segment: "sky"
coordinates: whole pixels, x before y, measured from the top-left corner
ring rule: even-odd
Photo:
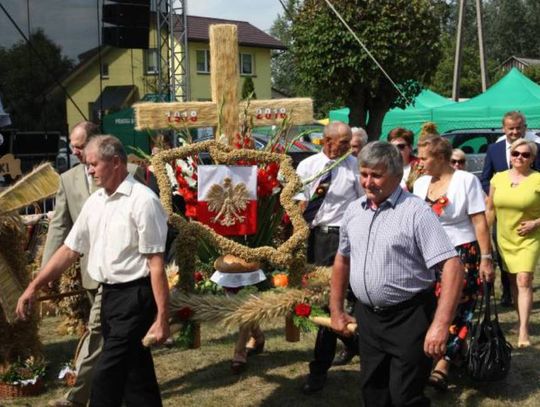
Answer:
[[[47,36],[62,47],[63,54],[75,60],[77,55],[98,45],[98,19],[97,14],[100,9],[96,3],[102,4],[102,0],[0,0],[1,4],[24,33],[28,36],[28,20],[32,32],[39,27],[43,28]],[[246,21],[264,31],[268,32],[277,16],[284,13],[279,0],[186,0],[188,15],[211,17]],[[0,6],[0,46],[8,47],[23,39]]]

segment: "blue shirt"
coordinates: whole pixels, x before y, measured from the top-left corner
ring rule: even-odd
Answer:
[[[338,252],[345,257],[350,258],[350,283],[356,297],[365,305],[385,307],[401,303],[433,285],[435,278],[433,267],[445,260],[458,255],[436,216],[424,201],[398,187],[377,209],[372,209],[364,196],[348,206],[340,230],[340,242]]]

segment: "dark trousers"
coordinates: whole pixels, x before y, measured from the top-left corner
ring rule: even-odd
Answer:
[[[310,362],[310,375],[325,375],[332,364],[336,350],[337,338],[341,339],[344,344],[348,349],[353,350],[357,348],[355,337],[345,337],[338,335],[331,329],[320,327],[318,330],[314,351],[314,360]],[[308,242],[308,262],[320,266],[332,266],[338,249],[339,243],[339,228],[333,228],[327,231],[317,227],[311,230]]]
[[[90,406],[95,407],[120,407],[123,400],[126,406],[141,406],[158,407],[162,405],[150,349],[144,347],[141,341],[154,321],[157,309],[155,303],[149,277],[124,284],[108,285],[103,285],[101,318],[104,341],[102,354],[96,365],[93,379]]]
[[[331,366],[335,356],[337,340],[339,338],[350,352],[356,354],[358,349],[357,334],[350,337],[346,337],[336,334],[336,332],[328,328],[323,327],[319,327],[314,350],[314,359],[309,363],[310,375],[316,375],[325,376]]]
[[[358,302],[356,306],[356,317],[358,325],[362,327],[362,333],[358,336],[361,371],[361,386],[364,405],[369,407],[412,406],[429,406],[430,402],[423,391],[431,370],[432,360],[424,354],[423,347],[425,336],[431,322],[436,304],[434,295],[425,295],[419,304],[404,307],[388,312],[375,313],[372,309]]]
[[[329,231],[325,231],[318,227],[311,229],[308,240],[307,255],[307,262],[319,266],[332,266],[339,246],[339,228],[333,228]]]

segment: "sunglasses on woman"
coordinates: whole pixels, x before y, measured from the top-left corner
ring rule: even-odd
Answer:
[[[455,165],[457,164],[464,165],[466,161],[465,159],[451,159],[450,162],[451,164]]]
[[[403,150],[409,145],[405,144],[394,144],[394,146],[400,150]]]
[[[520,156],[524,159],[528,159],[531,157],[531,153],[530,152],[526,152],[512,151],[511,154],[511,156],[516,158]]]

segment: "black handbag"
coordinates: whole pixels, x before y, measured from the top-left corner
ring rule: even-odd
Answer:
[[[473,328],[467,355],[467,368],[470,375],[474,380],[481,381],[494,381],[503,379],[507,376],[511,365],[511,357],[512,347],[506,340],[499,324],[493,285],[490,283],[483,282],[483,296],[480,305],[477,322]],[[491,305],[493,305],[493,315],[492,309]]]

